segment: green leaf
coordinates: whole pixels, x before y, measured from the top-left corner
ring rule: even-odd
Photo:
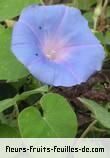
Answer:
[[[47,86],[42,86],[44,87],[41,87],[37,89],[25,92],[19,95],[18,94],[13,98],[7,99],[0,101],[0,112],[1,112],[10,107],[14,105],[19,101],[24,100],[30,96],[34,94],[47,92],[48,90]]]
[[[19,138],[20,136],[19,131],[18,133],[17,129],[11,127],[5,124],[0,124],[0,138]]]
[[[61,96],[57,94],[53,93],[48,93],[42,97],[41,101],[40,101],[43,112],[43,117],[41,114],[35,107],[31,107],[27,108],[20,113],[19,118],[19,126],[21,133],[22,137],[28,137],[48,138],[52,138],[52,137],[56,138],[60,137],[61,138],[65,138],[73,137],[76,135],[77,127],[77,121],[76,116],[74,112],[66,100]]]
[[[27,71],[21,63],[17,61],[17,60],[13,54],[12,53],[10,49],[11,49],[11,29],[4,29],[0,28],[0,80],[15,81],[26,76],[27,76],[28,72]]]
[[[14,98],[6,99],[2,101],[0,101],[0,112],[1,112],[10,107],[16,104],[16,95]]]
[[[3,20],[12,18],[20,14],[21,10],[25,7],[36,2],[40,2],[40,0],[15,0],[17,1],[13,0],[0,0],[0,21],[4,21]]]
[[[90,28],[93,28],[93,12],[91,11],[87,12],[86,11],[83,15],[87,20]]]
[[[87,12],[83,14],[86,19],[90,22],[93,22],[93,12],[91,11],[92,12]]]
[[[48,91],[48,86],[42,86],[42,87],[32,90],[24,92],[20,95],[18,96],[18,100],[24,100],[30,96],[31,95],[39,93],[43,93]]]
[[[87,99],[83,98],[79,98],[80,101],[94,114],[96,119],[105,127],[108,128],[110,128],[110,113],[104,108],[98,104],[94,101]]]
[[[96,3],[96,0],[76,0],[76,3],[78,3],[78,8],[83,10],[87,10],[91,8],[90,7]]]
[[[110,17],[110,6],[108,6],[106,12],[106,16],[107,18]]]
[[[105,35],[105,44],[106,44],[110,45],[110,32],[108,30]]]
[[[102,44],[105,44],[105,38],[102,32],[95,32],[96,37],[99,39]]]

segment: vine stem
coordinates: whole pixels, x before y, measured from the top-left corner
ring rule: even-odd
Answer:
[[[97,5],[95,9],[94,15],[93,19],[94,17],[94,27],[93,27],[95,31],[97,30],[97,26],[99,18],[99,16],[104,18],[105,17],[105,13],[108,2],[108,0],[104,0],[104,2],[103,4],[103,0],[97,0]]]
[[[18,117],[19,113],[18,105],[16,103],[15,105],[15,109],[17,117]]]
[[[84,138],[89,132],[92,128],[97,122],[97,120],[94,120],[86,129],[82,134],[80,137],[80,138]]]
[[[105,129],[101,129],[96,127],[93,127],[93,130],[100,132],[106,132],[106,130]]]

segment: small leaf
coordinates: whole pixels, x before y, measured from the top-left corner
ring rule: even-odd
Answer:
[[[79,98],[80,101],[94,114],[96,119],[105,127],[108,128],[110,128],[110,113],[104,108],[98,104],[94,101],[87,99],[83,98]]]
[[[31,4],[36,2],[40,2],[40,0],[16,0],[16,2],[15,4],[15,0],[0,0],[0,21],[4,21],[3,20],[12,18],[18,15],[19,15],[19,14],[23,8]],[[15,6],[16,5],[16,8]]]
[[[106,44],[110,45],[110,32],[108,30],[105,35],[105,44]]]
[[[21,132],[21,136],[30,138],[28,137],[48,138],[52,138],[52,137],[56,138],[60,137],[61,138],[68,137],[66,138],[73,137],[76,135],[77,127],[77,121],[76,116],[74,112],[66,100],[61,96],[57,94],[51,93],[50,93],[43,96],[40,102],[43,110],[43,117],[41,114],[35,107],[31,107],[27,108],[20,113],[19,118],[19,127]]]
[[[108,6],[106,10],[106,16],[107,18],[110,17],[110,6]]]
[[[11,29],[4,29],[0,28],[0,80],[15,81],[28,75],[28,72],[27,71],[21,63],[17,61],[17,60],[13,54],[12,53],[10,49],[11,49]]]
[[[86,19],[90,22],[93,22],[93,12],[91,11],[92,12],[87,12],[83,14]]]
[[[0,138],[19,138],[20,136],[19,131],[18,133],[17,129],[11,127],[5,124],[0,124]]]
[[[83,10],[87,10],[91,8],[90,7],[96,3],[96,0],[77,0],[76,4],[77,2],[78,4],[78,8]]]
[[[93,12],[91,11],[87,12],[86,11],[83,15],[87,20],[90,28],[93,28]]]
[[[105,38],[102,32],[95,32],[96,37],[99,39],[102,44],[105,44]]]

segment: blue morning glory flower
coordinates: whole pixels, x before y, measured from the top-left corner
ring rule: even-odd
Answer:
[[[36,5],[32,5],[22,11],[21,15],[17,23],[15,24],[12,37],[12,50],[14,54],[20,62],[24,64],[26,68],[30,71],[31,74],[44,83],[51,85],[58,86],[63,86],[67,87],[82,83],[86,81],[92,74],[101,69],[102,64],[104,57],[104,52],[103,48],[100,43],[88,27],[88,23],[85,18],[81,14],[81,12],[77,9],[72,7],[68,7],[64,5],[40,6]]]

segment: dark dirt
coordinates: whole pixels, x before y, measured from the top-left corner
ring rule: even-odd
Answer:
[[[72,88],[56,87],[53,88],[53,92],[55,92],[65,97],[70,103],[74,109],[77,115],[79,124],[79,128],[86,125],[87,124],[88,124],[94,119],[92,119],[90,111],[78,100],[78,97],[82,97],[94,100],[99,103],[104,103],[106,104],[109,100],[110,102],[110,91],[109,76],[106,75],[109,74],[110,74],[110,72],[106,74],[106,71],[104,70],[101,72],[99,72],[93,75],[87,82],[80,85],[71,87]],[[99,91],[96,87],[97,84],[100,84],[100,89]]]

